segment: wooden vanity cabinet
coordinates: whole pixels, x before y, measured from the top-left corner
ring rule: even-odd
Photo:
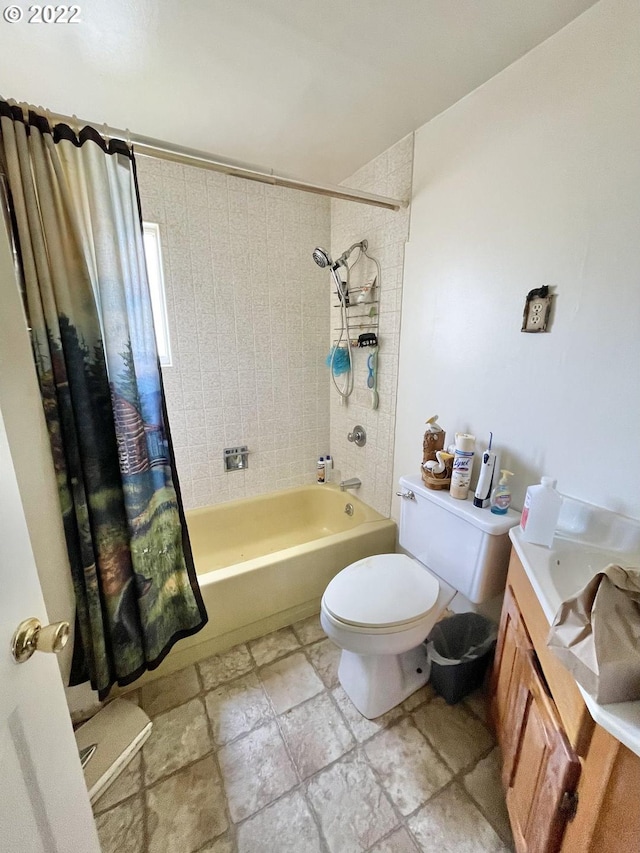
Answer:
[[[574,680],[545,646],[549,625],[516,553],[512,553],[491,682],[491,716],[503,757],[502,778],[516,849],[521,853],[640,853],[640,758],[599,726],[595,726]]]
[[[578,758],[568,741],[556,708],[538,666],[536,655],[512,591],[507,589],[496,655],[495,686],[493,693],[493,714],[503,758],[502,778],[516,849],[530,853],[554,853],[559,850],[571,805],[574,800],[580,769]]]

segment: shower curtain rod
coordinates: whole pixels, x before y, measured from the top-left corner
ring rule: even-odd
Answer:
[[[165,141],[96,123],[45,110],[50,123],[65,123],[76,129],[85,125],[90,125],[103,135],[120,138],[135,146],[136,153],[219,172],[236,177],[277,186],[313,193],[346,201],[355,202],[397,211],[408,206],[406,201],[339,186],[311,183],[267,172],[258,167],[222,159],[203,151],[173,144]]]

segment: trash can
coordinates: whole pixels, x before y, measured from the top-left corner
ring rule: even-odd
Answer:
[[[482,684],[485,673],[493,655],[497,634],[497,626],[490,620],[479,614],[470,612],[453,615],[442,620],[434,626],[426,641],[427,653],[431,666],[430,681],[434,688],[445,700],[448,704],[455,704]]]

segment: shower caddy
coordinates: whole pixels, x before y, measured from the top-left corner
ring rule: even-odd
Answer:
[[[379,397],[377,387],[377,365],[379,340],[378,336],[379,322],[380,288],[381,270],[380,265],[376,258],[367,254],[368,242],[364,239],[361,244],[361,250],[363,255],[374,262],[376,267],[376,275],[365,298],[361,300],[352,301],[356,293],[365,293],[364,289],[349,291],[349,274],[350,268],[348,267],[346,287],[349,301],[345,304],[344,308],[346,319],[348,344],[341,344],[343,329],[334,327],[333,331],[342,333],[338,339],[334,338],[332,342],[333,347],[345,349],[352,348],[370,348],[370,353],[367,359],[367,386],[371,392],[371,408],[375,410],[379,404]],[[332,306],[338,309],[343,308],[339,301]],[[358,331],[357,337],[352,336]]]

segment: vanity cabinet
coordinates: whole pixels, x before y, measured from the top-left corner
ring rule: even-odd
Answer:
[[[573,679],[546,647],[549,625],[515,550],[511,557],[491,684],[491,715],[502,754],[502,778],[516,849],[520,853],[622,853],[640,850],[640,758],[594,722]]]
[[[512,591],[507,590],[497,651],[496,683],[494,697],[494,717],[503,758],[502,778],[517,851],[559,851],[569,812],[574,802],[580,767],[577,755],[569,743],[557,710],[540,671],[536,655]]]

